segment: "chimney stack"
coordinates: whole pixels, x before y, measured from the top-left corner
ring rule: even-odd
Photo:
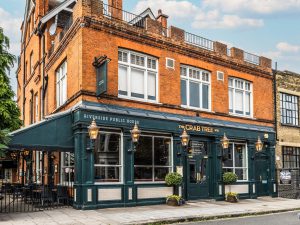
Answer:
[[[158,15],[156,19],[157,21],[161,23],[163,28],[167,28],[168,24],[167,23],[168,16],[164,14],[163,14],[161,9],[158,10]]]
[[[121,0],[108,0],[109,9],[107,9],[111,12],[111,16],[114,18],[121,20],[123,19],[122,16],[123,5],[123,1]]]

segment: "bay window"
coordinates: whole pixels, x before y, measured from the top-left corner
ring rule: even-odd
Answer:
[[[210,87],[210,73],[207,71],[192,67],[188,66],[183,66],[183,64],[180,68],[181,82],[181,104],[188,107],[207,110],[210,110],[211,106]]]
[[[57,69],[56,74],[56,103],[57,107],[58,107],[62,105],[66,102],[67,98],[67,63],[66,61]]]
[[[234,114],[248,116],[252,116],[253,107],[252,104],[252,85],[250,82],[243,80],[235,78],[229,78],[228,84],[229,86],[229,112]]]
[[[247,145],[244,143],[230,143],[228,149],[224,149],[223,160],[223,172],[231,172],[235,173],[238,177],[238,181],[243,181],[248,180],[248,172],[247,151]]]
[[[107,132],[101,131],[96,141],[95,145],[94,160],[95,182],[122,182],[122,159],[121,155],[122,153],[121,134],[119,133]]]
[[[118,64],[119,62],[118,71],[118,89],[119,97],[128,98],[139,100],[157,102],[158,90],[158,70],[157,59],[153,57],[143,54],[138,53],[131,51],[119,49],[118,54]]]
[[[172,141],[170,137],[157,136],[149,135],[141,135],[134,156],[134,177],[136,182],[155,182],[164,181],[165,177],[172,169],[172,159],[171,155],[172,149]]]

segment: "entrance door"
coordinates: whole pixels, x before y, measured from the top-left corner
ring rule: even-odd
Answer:
[[[191,141],[191,148],[189,149],[189,153],[187,157],[187,200],[198,199],[203,199],[209,197],[209,189],[208,162],[208,158],[207,143],[199,141]]]
[[[258,156],[255,160],[255,175],[257,191],[257,195],[260,196],[265,196],[269,195],[268,188],[269,170],[270,172],[268,160],[267,156]]]

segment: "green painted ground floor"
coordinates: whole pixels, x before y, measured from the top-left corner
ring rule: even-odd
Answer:
[[[260,196],[275,196],[277,192],[275,173],[275,140],[274,129],[267,127],[263,127],[198,117],[192,117],[142,110],[85,102],[81,102],[71,110],[57,115],[53,115],[43,122],[12,133],[11,149],[19,149],[24,148],[33,150],[54,151],[60,151],[74,159],[61,161],[61,168],[73,168],[64,171],[74,171],[74,207],[80,209],[90,209],[106,207],[132,206],[164,203],[167,196],[177,192],[187,200],[210,199],[222,200],[227,192],[231,191],[239,193],[240,198],[256,198]],[[166,174],[175,171],[183,175],[183,183],[178,190],[167,186],[164,181]],[[238,182],[231,186],[224,185],[222,181],[222,174],[229,171],[238,175]],[[91,143],[88,128],[94,118],[100,129],[96,140]],[[134,124],[137,124],[141,132],[137,145],[133,144],[131,134]],[[191,137],[188,146],[182,147],[181,136],[184,128]],[[221,140],[225,132],[229,140],[229,147],[225,149],[222,148]],[[255,147],[258,137],[262,138],[263,146],[262,151],[257,152]]]

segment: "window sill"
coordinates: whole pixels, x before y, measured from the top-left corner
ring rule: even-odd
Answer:
[[[244,118],[249,119],[255,120],[257,119],[252,116],[238,114],[229,112],[229,116],[230,115],[234,117]]]
[[[140,98],[129,97],[127,96],[122,95],[118,95],[118,98],[123,99],[134,101],[141,102],[149,103],[153,104],[162,105],[162,103],[160,103],[157,101],[152,100],[148,100]]]
[[[296,125],[288,124],[280,123],[281,126],[284,126],[292,128],[300,128],[300,126]]]
[[[121,182],[94,182],[94,185],[105,185],[103,186],[108,185],[121,185],[125,183]]]
[[[195,110],[199,111],[208,112],[214,112],[210,110],[212,109],[206,109],[194,107],[183,105],[181,105],[182,108],[187,109]]]
[[[166,184],[166,182],[164,181],[147,181],[149,182],[143,181],[145,182],[134,182],[134,184],[139,184],[137,185],[142,184]]]

